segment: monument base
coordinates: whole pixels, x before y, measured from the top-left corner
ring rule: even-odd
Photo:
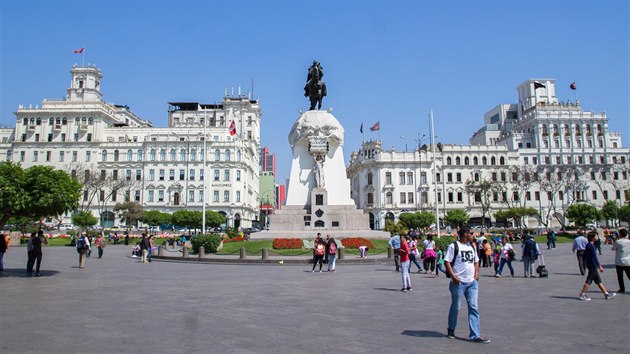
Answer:
[[[282,238],[298,238],[311,240],[315,238],[318,232],[320,232],[324,238],[327,234],[336,239],[351,237],[359,237],[371,239],[390,239],[390,232],[370,230],[323,230],[301,231],[278,231],[266,230],[264,231],[258,232],[250,234],[250,239],[254,240]]]

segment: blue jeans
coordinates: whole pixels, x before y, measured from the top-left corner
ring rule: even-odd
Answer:
[[[475,280],[467,284],[462,283],[455,285],[451,280],[449,286],[452,302],[449,310],[448,321],[448,329],[454,331],[456,327],[458,314],[460,308],[460,304],[462,296],[466,298],[468,309],[468,318],[470,330],[468,339],[473,340],[480,337],[480,324],[477,300],[478,296],[478,282]]]
[[[336,255],[337,254],[333,255],[332,254],[328,256],[328,271],[334,271],[335,269],[336,259]]]
[[[500,261],[500,263],[497,274],[501,275],[504,266],[507,262],[508,267],[510,270],[511,276],[514,276],[514,271],[511,263],[513,262],[509,260],[504,259],[506,258],[501,258]]]
[[[410,261],[409,263],[409,267],[408,271],[410,272],[411,268],[411,262],[412,262],[417,266],[418,270],[422,270],[421,266],[417,260],[417,257],[415,255],[411,254],[409,254]]]

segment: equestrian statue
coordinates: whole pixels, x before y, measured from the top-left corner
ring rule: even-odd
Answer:
[[[322,65],[314,59],[312,66],[308,70],[307,81],[303,91],[305,91],[304,96],[309,97],[310,101],[310,110],[315,110],[316,104],[318,111],[322,106],[322,100],[327,94],[326,84],[322,79],[324,75]]]

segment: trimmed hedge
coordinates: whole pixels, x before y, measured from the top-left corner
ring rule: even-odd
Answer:
[[[215,234],[203,234],[195,236],[191,239],[191,243],[193,250],[193,252],[198,253],[201,246],[204,246],[204,253],[216,253],[218,247],[221,243],[222,240],[220,236]]]

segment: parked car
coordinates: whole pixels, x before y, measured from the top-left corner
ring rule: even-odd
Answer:
[[[62,223],[64,224],[60,224],[59,229],[60,230],[62,231],[73,230],[75,229],[75,226],[73,224],[69,223]]]

